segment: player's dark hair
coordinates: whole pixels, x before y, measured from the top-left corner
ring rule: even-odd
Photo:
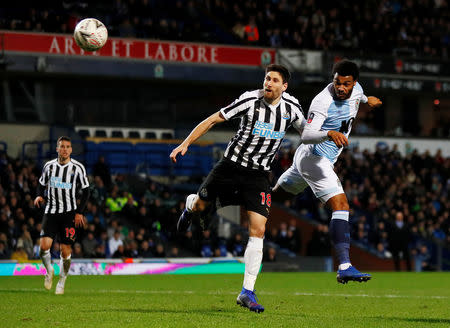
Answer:
[[[354,80],[358,80],[359,76],[359,69],[355,62],[345,59],[342,60],[334,64],[332,72],[333,77],[336,73],[341,76],[352,76]]]
[[[71,142],[71,138],[66,136],[62,136],[60,137],[59,137],[57,141],[57,145],[59,145],[59,142],[62,141],[66,141]]]
[[[289,80],[291,75],[288,69],[285,67],[281,65],[275,64],[271,64],[267,66],[265,71],[266,75],[268,72],[274,71],[280,73],[283,79],[283,83],[287,83]]]

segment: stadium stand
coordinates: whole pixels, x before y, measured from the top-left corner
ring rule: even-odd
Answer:
[[[209,1],[205,0],[185,1],[142,1],[103,1],[89,2],[65,1],[55,4],[47,5],[48,0],[35,3],[27,10],[19,10],[16,3],[5,4],[0,13],[0,29],[45,32],[71,33],[80,17],[97,17],[105,22],[111,36],[206,42],[233,44],[242,44],[299,49],[364,51],[390,54],[448,58],[449,38],[448,18],[449,14],[448,1],[384,1],[380,0],[367,2],[351,1],[341,2],[291,1],[286,0],[280,1]]]
[[[127,159],[131,156],[147,162],[151,172],[164,171],[168,165],[157,167],[168,155],[167,144],[139,144],[103,142],[99,144],[88,142],[85,149],[96,148],[86,163],[91,173],[100,155],[104,155],[106,167],[95,172],[112,171],[112,185],[108,189],[100,176],[90,174],[91,186],[91,196],[87,209],[88,228],[75,248],[78,257],[138,257],[159,256],[176,246],[178,256],[221,256],[229,254],[241,254],[244,248],[242,241],[247,237],[245,226],[233,225],[231,236],[227,241],[218,236],[217,225],[213,223],[205,236],[198,228],[179,237],[175,232],[176,221],[183,209],[186,192],[174,185],[164,185],[148,179],[135,181],[127,170]],[[437,263],[437,246],[450,247],[448,166],[450,159],[442,157],[439,152],[433,156],[428,153],[419,154],[415,151],[403,157],[394,149],[381,148],[374,152],[354,150],[345,150],[336,165],[352,207],[352,238],[355,243],[380,258],[391,258],[396,256],[396,248],[401,246],[392,242],[398,239],[400,231],[406,236],[407,250],[415,260],[416,270],[435,270]],[[33,206],[40,170],[36,163],[9,158],[5,152],[0,153],[0,257],[6,259],[19,249],[22,253],[14,255],[18,258],[24,257],[23,250],[29,259],[37,258],[39,233],[41,227],[42,213]],[[266,236],[266,261],[274,261],[281,256],[312,255],[331,255],[328,234],[328,215],[323,207],[319,205],[310,192],[306,192],[281,206],[314,225],[314,232],[309,240],[302,240],[296,222],[282,223],[268,230]],[[202,166],[211,155],[206,154],[183,162],[183,170]],[[123,250],[111,252],[111,246],[122,243]],[[203,175],[211,169],[204,167]],[[280,173],[281,165],[274,171]],[[292,157],[288,156],[286,166]],[[164,150],[158,153],[157,148]]]

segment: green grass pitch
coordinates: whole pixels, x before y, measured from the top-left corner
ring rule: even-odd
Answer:
[[[236,305],[236,297],[241,288],[243,275],[158,275],[136,276],[69,276],[66,285],[65,295],[53,295],[57,280],[56,276],[51,293],[43,289],[43,277],[0,277],[0,327],[7,327],[301,327],[377,327],[450,327],[450,273],[373,273],[373,280],[366,283],[350,283],[345,285],[337,284],[334,273],[263,273],[258,278],[256,288],[260,302],[267,310],[258,315]]]

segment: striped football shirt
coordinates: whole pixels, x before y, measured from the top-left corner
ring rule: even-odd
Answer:
[[[85,168],[81,163],[73,159],[63,165],[59,164],[57,159],[53,159],[45,164],[39,182],[42,186],[47,187],[47,201],[45,209],[45,213],[48,214],[63,213],[76,210],[77,209],[76,198],[76,193],[78,189],[83,189],[89,187],[89,183]]]
[[[245,167],[253,169],[268,171],[281,144],[286,132],[290,126],[294,126],[297,130],[301,131],[305,123],[304,115],[298,100],[284,91],[279,102],[275,105],[271,105],[264,100],[264,90],[260,89],[244,93],[230,105],[219,110],[226,120],[241,118],[239,129],[236,134],[230,141],[224,154],[224,158],[228,159]]]

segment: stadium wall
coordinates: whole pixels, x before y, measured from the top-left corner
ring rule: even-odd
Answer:
[[[49,125],[23,124],[17,124],[9,123],[7,124],[0,124],[0,141],[6,142],[8,146],[8,155],[14,158],[20,156],[22,150],[22,146],[24,142],[43,140],[47,140],[49,135]]]

